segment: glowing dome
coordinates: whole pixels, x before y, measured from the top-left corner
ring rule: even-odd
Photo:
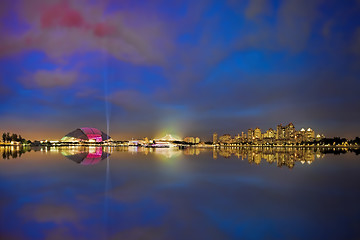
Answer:
[[[164,141],[168,142],[177,141],[181,141],[181,139],[176,136],[175,137],[169,134],[165,134],[167,135],[159,139],[155,139],[158,141]]]
[[[110,137],[101,131],[95,128],[79,128],[65,135],[61,140],[61,141],[66,142],[101,142],[110,139]]]

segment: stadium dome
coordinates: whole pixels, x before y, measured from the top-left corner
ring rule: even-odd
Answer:
[[[99,130],[95,128],[89,128],[85,127],[87,128],[79,128],[65,135],[61,140],[61,141],[66,142],[101,142],[110,139],[110,137],[106,134]]]

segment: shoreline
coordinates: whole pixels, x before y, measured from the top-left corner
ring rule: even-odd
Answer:
[[[323,145],[229,145],[184,145],[180,144],[176,147],[170,147],[173,148],[182,148],[180,149],[189,148],[208,148],[208,149],[212,148],[216,149],[225,148],[333,148],[352,149],[356,149],[360,148],[360,146],[356,145],[346,145],[348,146],[340,145],[327,145],[329,146]],[[25,144],[8,144],[0,143],[0,147],[20,147],[18,148],[27,147],[146,147],[144,146],[134,146],[123,144],[66,144],[50,144],[52,145],[44,144],[37,145]],[[165,148],[163,147],[159,147],[153,146],[153,148]]]

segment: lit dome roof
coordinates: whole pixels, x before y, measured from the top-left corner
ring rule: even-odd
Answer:
[[[101,142],[110,139],[110,137],[106,134],[99,130],[95,128],[90,128],[86,127],[84,128],[79,128],[65,135],[61,140],[61,141],[68,142],[86,141],[95,142]]]
[[[176,136],[175,137],[169,134],[165,134],[167,135],[159,139],[155,139],[158,141],[181,141],[181,139]]]

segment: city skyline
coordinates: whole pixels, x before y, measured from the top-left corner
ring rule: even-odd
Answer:
[[[108,132],[114,139],[129,139],[150,136],[156,137],[171,133],[181,137],[192,136],[210,140],[212,132],[236,134],[252,126],[267,129],[281,122],[292,122],[297,126],[310,126],[328,137],[338,136],[352,139],[360,135],[359,119],[360,97],[356,90],[360,87],[360,36],[360,1],[326,1],[316,0],[309,2],[293,0],[287,1],[193,1],[170,2],[166,1],[62,0],[5,1],[0,12],[0,132],[19,132],[25,139],[59,139],[67,132],[78,127],[94,127]]]
[[[212,137],[209,132],[206,137],[201,137],[193,135],[185,135],[180,133],[180,135],[174,135],[167,133],[165,135],[136,137],[115,139],[105,133],[99,129],[86,127],[78,128],[58,138],[51,139],[43,138],[35,139],[23,138],[23,140],[59,141],[70,142],[82,135],[84,136],[89,134],[90,138],[94,140],[94,142],[106,142],[108,138],[112,141],[124,141],[141,140],[146,139],[146,141],[151,140],[181,141],[189,143],[197,144],[201,142],[213,142],[214,144],[222,142],[225,143],[229,143],[235,139],[234,143],[247,142],[251,142],[261,140],[292,140],[289,142],[301,142],[303,141],[310,142],[314,140],[320,140],[325,138],[325,135],[319,132],[315,132],[311,127],[303,127],[299,130],[296,130],[294,124],[290,123],[283,126],[281,122],[275,129],[270,128],[262,132],[259,127],[253,128],[248,128],[247,131],[241,131],[232,130],[238,133],[234,134],[224,133],[220,135],[216,132],[212,133]],[[3,138],[22,138],[21,134],[11,132],[3,132]],[[221,140],[222,137],[225,140]],[[273,143],[272,141],[268,143]],[[6,142],[12,141],[10,140]]]

